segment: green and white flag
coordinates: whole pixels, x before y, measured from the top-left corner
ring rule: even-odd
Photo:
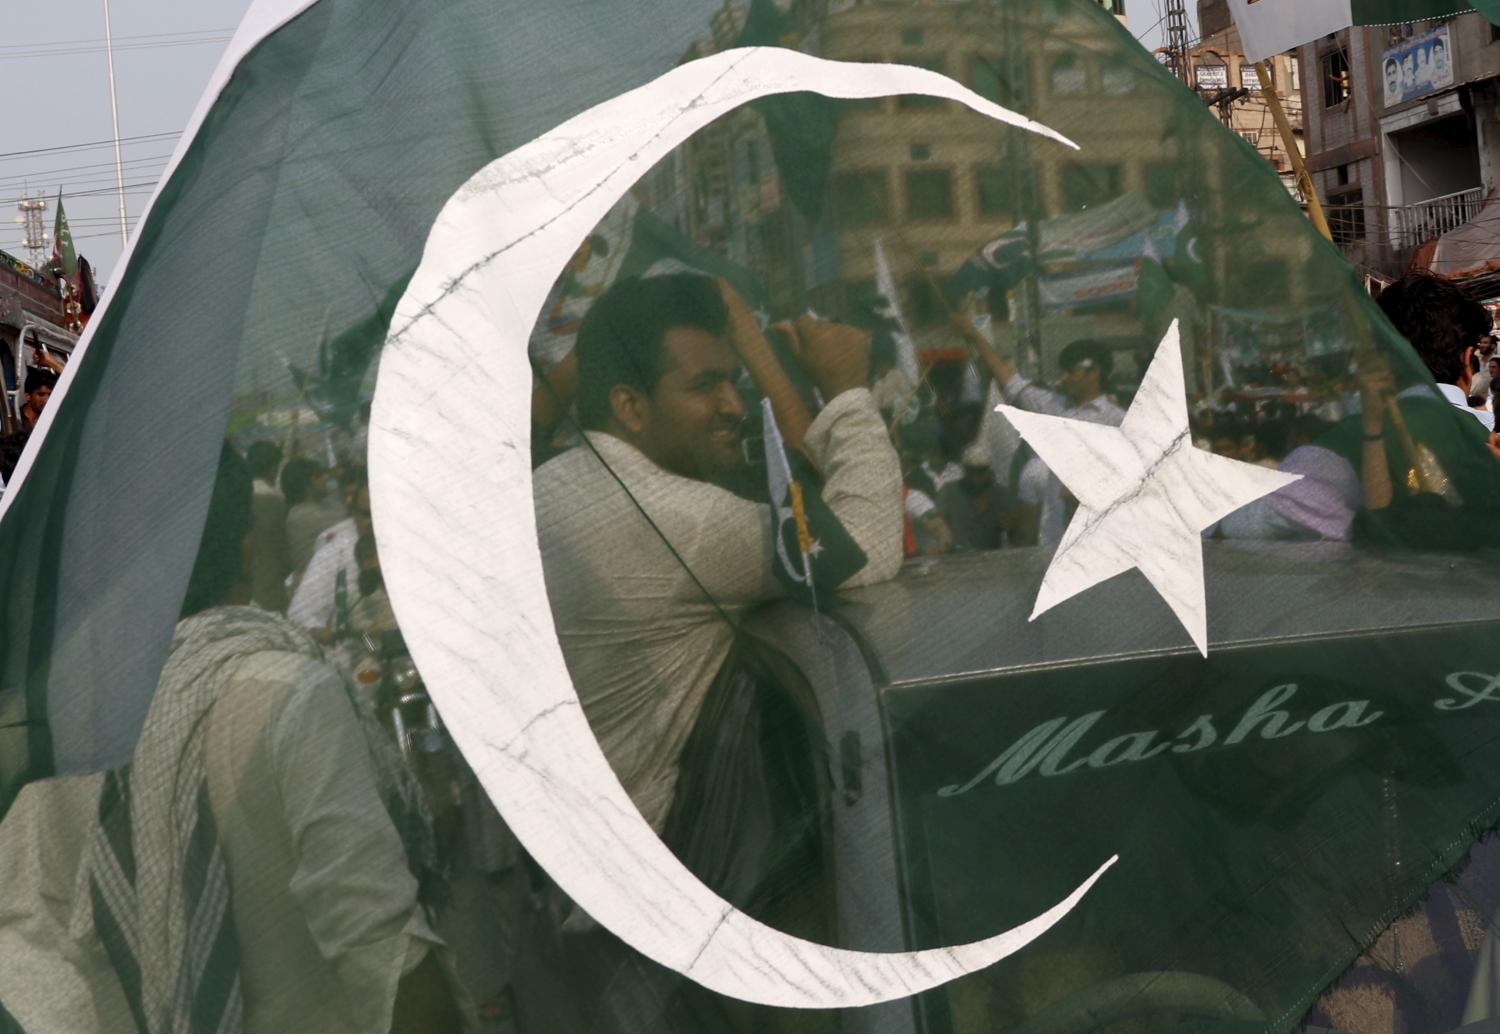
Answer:
[[[75,281],[78,273],[78,261],[73,238],[64,209],[61,190],[59,191],[53,237],[54,241],[54,249],[53,258],[64,277],[70,281]]]
[[[1252,61],[1261,61],[1329,34],[1355,26],[1397,25],[1430,19],[1449,18],[1479,10],[1494,21],[1493,0],[1472,4],[1467,0],[1228,0],[1244,46],[1245,56]]]
[[[1481,419],[1461,405],[1475,308],[1426,280],[1371,302],[1356,271],[1311,228],[1271,167],[1174,81],[1095,0],[755,4],[779,45],[740,47],[748,5],[708,0],[256,0],[225,56],[0,502],[0,1007],[25,1031],[113,1029],[132,1014],[188,1031],[198,1005],[243,1030],[458,1030],[469,1008],[547,1034],[758,1031],[1448,1031],[1491,1010],[1499,882],[1485,838],[1500,824],[1500,609],[1489,572],[1500,477]],[[826,326],[777,353],[747,319],[861,321],[873,285],[952,279],[985,248],[1005,267],[957,300],[911,291],[901,310],[913,338],[932,350],[935,433],[899,456],[872,400],[864,335]],[[829,577],[842,605],[813,612],[776,576],[784,499],[744,457],[747,416],[770,397],[864,563]],[[328,479],[321,456],[276,455],[256,433],[306,388],[352,460]],[[972,338],[1028,454],[997,470],[961,382]],[[1131,272],[1134,296],[1082,279],[1061,306],[1050,279],[1092,258]],[[292,589],[291,619],[240,605],[253,575]],[[535,342],[562,331],[571,343],[540,386]],[[788,128],[784,98],[810,98],[834,117]],[[987,332],[961,338],[948,307],[975,308],[983,291]],[[343,580],[349,605],[298,605]],[[534,462],[535,435],[561,450]]]

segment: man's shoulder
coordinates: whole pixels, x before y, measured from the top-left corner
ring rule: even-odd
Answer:
[[[352,516],[337,523],[320,534],[316,541],[316,551],[321,552],[327,549],[331,550],[346,544],[351,546],[358,539],[358,533]]]

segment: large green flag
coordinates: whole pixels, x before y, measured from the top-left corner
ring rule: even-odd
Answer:
[[[1500,515],[1500,467],[1466,391],[1484,313],[1438,280],[1405,281],[1375,304],[1337,248],[1317,235],[1269,165],[1167,74],[1094,0],[758,4],[799,34],[738,48],[747,7],[710,0],[599,0],[515,6],[480,0],[256,0],[0,500],[0,1007],[24,1030],[309,1030],[734,1031],[1446,1031],[1494,1012],[1496,867],[1485,839],[1500,821],[1500,700],[1490,539]],[[899,355],[869,344],[875,295],[900,308],[936,432],[903,438],[882,421],[912,389]],[[831,114],[788,150],[762,101],[812,96]],[[793,480],[818,503],[799,536]]]

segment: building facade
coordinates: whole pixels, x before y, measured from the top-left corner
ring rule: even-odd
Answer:
[[[1276,169],[1291,194],[1301,196],[1286,144],[1277,128],[1255,66],[1244,57],[1242,44],[1226,0],[1199,0],[1198,13],[1202,39],[1187,55],[1189,82],[1218,112],[1222,121],[1258,151]],[[1301,70],[1295,53],[1276,56],[1268,62],[1271,84],[1277,93],[1292,129],[1298,152],[1306,155]]]
[[[1335,240],[1357,266],[1383,279],[1401,275],[1419,246],[1475,218],[1485,200],[1500,183],[1500,32],[1478,14],[1390,27],[1349,29],[1299,49],[1305,100],[1309,168],[1327,211]]]

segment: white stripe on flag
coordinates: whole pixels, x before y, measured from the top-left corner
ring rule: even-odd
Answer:
[[[1244,54],[1250,61],[1260,61],[1300,46],[1323,36],[1349,27],[1352,23],[1351,0],[1228,0],[1242,42]]]

